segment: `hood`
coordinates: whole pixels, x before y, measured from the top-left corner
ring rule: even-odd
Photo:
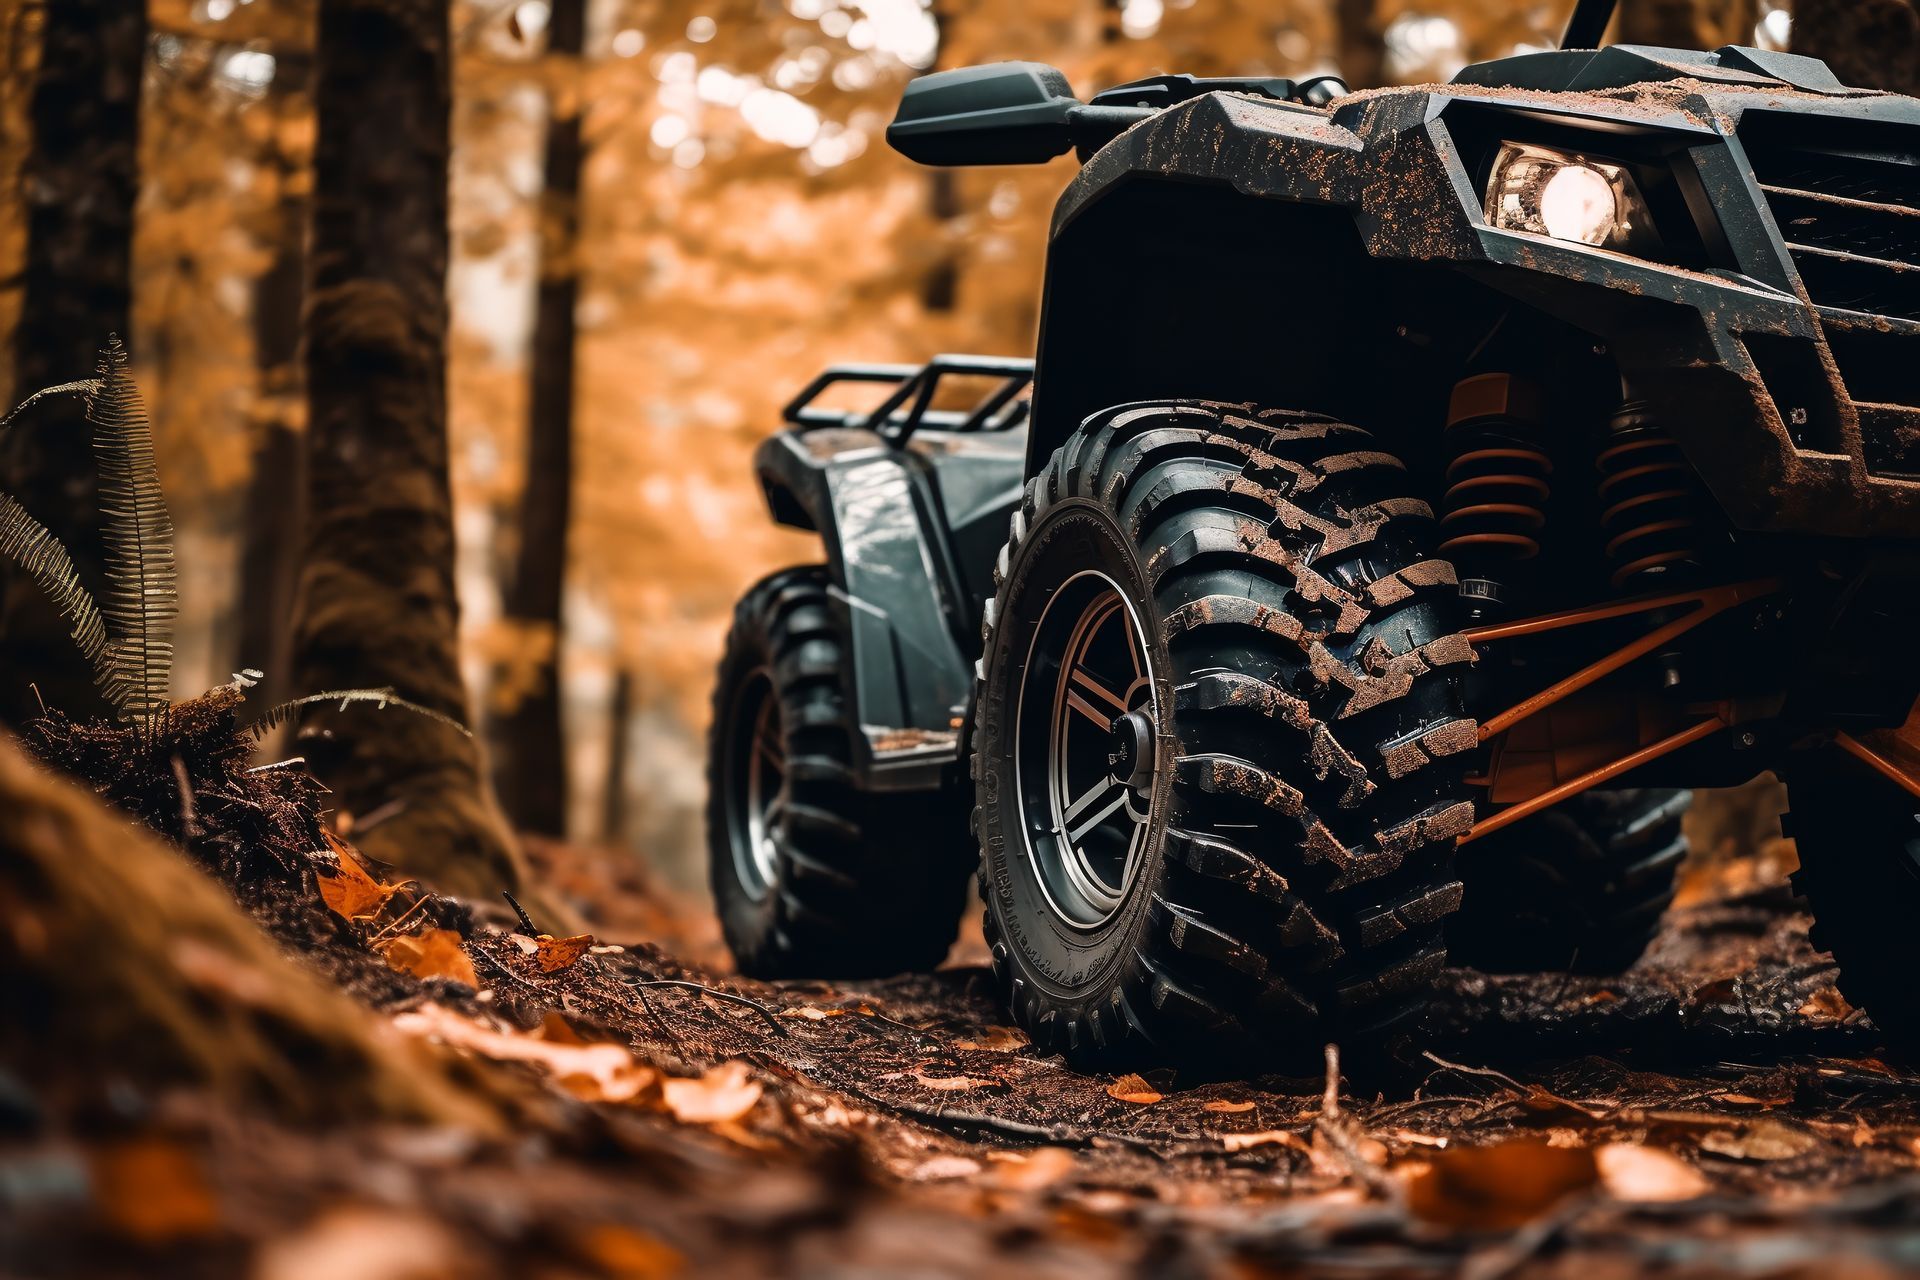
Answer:
[[[1810,93],[1838,97],[1876,96],[1876,91],[1843,86],[1822,60],[1799,55],[1729,45],[1711,53],[1635,45],[1613,45],[1600,49],[1567,49],[1524,54],[1467,66],[1453,79],[1454,84],[1551,92],[1605,91],[1682,78],[1743,88],[1791,88]]]

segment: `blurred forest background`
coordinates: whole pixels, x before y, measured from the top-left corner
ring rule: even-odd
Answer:
[[[1061,65],[1081,93],[1156,71],[1300,76],[1339,70],[1356,86],[1446,79],[1465,62],[1554,44],[1571,3],[1506,0],[461,0],[453,5],[449,416],[464,663],[504,804],[523,829],[639,848],[678,887],[695,888],[708,676],[732,601],[767,569],[818,557],[812,540],[772,527],[749,476],[749,456],[792,391],[833,360],[918,361],[941,351],[1027,352],[1034,327],[1047,215],[1073,165],[955,172],[920,170],[887,151],[881,134],[903,83],[928,68],[1025,57]],[[245,666],[266,670],[272,696],[289,695],[289,650],[306,406],[299,352],[314,133],[314,0],[6,0],[0,34],[0,325],[0,400],[86,373],[108,330],[124,332],[154,418],[162,475],[180,533],[181,607],[176,693],[197,693]],[[1778,0],[1624,0],[1618,39],[1709,48],[1726,43],[1847,47],[1871,2],[1803,0],[1798,24]],[[104,93],[85,139],[36,138],[29,125],[43,57]],[[86,286],[35,302],[43,262]]]

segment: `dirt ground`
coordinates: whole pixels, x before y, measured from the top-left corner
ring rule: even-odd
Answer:
[[[710,921],[664,902],[625,856],[548,846],[534,851],[549,888],[597,910],[592,938],[551,939],[507,910],[396,889],[350,865],[318,881],[329,908],[353,923],[333,933],[266,920],[284,946],[357,997],[382,1033],[451,1054],[510,1119],[501,1127],[408,1123],[346,1109],[319,1125],[292,1123],[206,1088],[111,1086],[85,1109],[0,1071],[0,1274],[318,1277],[539,1276],[1381,1276],[1894,1275],[1920,1268],[1920,1074],[1879,1059],[1873,1029],[1841,1001],[1774,866],[1747,861],[1696,874],[1643,965],[1621,978],[1446,976],[1422,1067],[1405,1080],[1358,1088],[1338,1076],[1213,1081],[1089,1076],[1028,1052],[965,950],[941,973],[863,984],[759,983],[725,976]],[[329,1062],[314,1056],[311,1088],[327,1097]]]

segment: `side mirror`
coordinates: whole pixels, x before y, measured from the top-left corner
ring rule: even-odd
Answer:
[[[910,159],[927,165],[1043,164],[1074,146],[1074,119],[1081,106],[1064,74],[1054,67],[1032,62],[1004,62],[928,74],[909,81],[886,137],[892,147]]]

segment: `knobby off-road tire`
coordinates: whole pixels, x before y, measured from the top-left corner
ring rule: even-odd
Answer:
[[[719,670],[710,739],[708,831],[711,884],[727,942],[742,972],[761,977],[870,977],[933,968],[944,958],[956,935],[973,858],[965,827],[965,806],[949,795],[867,793],[858,786],[851,761],[857,733],[845,692],[847,642],[841,606],[831,598],[825,568],[804,566],[775,573],[752,588],[738,605]]]
[[[1809,938],[1815,947],[1830,952],[1839,966],[1838,987],[1849,1003],[1869,1014],[1890,1048],[1910,1059],[1920,1057],[1920,985],[1913,973],[1920,946],[1914,930],[1920,918],[1920,801],[1864,764],[1835,748],[1798,758],[1785,770],[1790,810],[1782,819],[1783,830],[1796,841],[1800,867],[1792,876],[1793,888],[1806,900],[1814,916]]]
[[[1463,906],[1448,928],[1452,961],[1491,972],[1567,971],[1585,974],[1620,973],[1645,952],[1674,893],[1676,872],[1688,848],[1680,825],[1691,800],[1690,792],[1662,789],[1632,789],[1584,793],[1540,814],[1460,848],[1457,868],[1465,889]]]
[[[996,568],[996,595],[987,607],[973,756],[987,938],[1003,996],[1038,1048],[1088,1062],[1161,1060],[1313,1070],[1328,1039],[1368,1057],[1399,1042],[1445,957],[1443,923],[1461,902],[1451,852],[1474,818],[1461,767],[1477,736],[1462,699],[1471,649],[1457,631],[1455,572],[1432,554],[1433,519],[1400,465],[1360,429],[1308,414],[1186,402],[1121,407],[1091,417],[1030,484]],[[1109,800],[1076,764],[1071,733],[1100,728],[1086,707],[1108,708],[1129,670],[1120,639],[1086,645],[1086,618],[1105,618],[1102,592],[1121,598],[1143,653],[1107,759],[1135,784],[1131,798],[1103,828],[1086,824]],[[1136,770],[1142,717],[1151,719],[1151,766]],[[1046,712],[1065,693],[1087,704]],[[1053,724],[1066,723],[1066,748],[1052,742]]]

